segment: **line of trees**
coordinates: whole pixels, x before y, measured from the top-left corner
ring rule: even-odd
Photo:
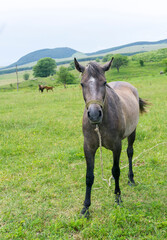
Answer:
[[[66,89],[66,87],[67,84],[71,84],[76,83],[76,78],[72,72],[70,71],[75,69],[74,63],[75,62],[71,61],[68,68],[67,67],[61,66],[57,72],[56,71],[57,65],[55,60],[51,58],[47,57],[46,58],[40,59],[37,63],[33,68],[33,73],[34,77],[46,77],[51,76],[55,74],[57,74],[57,82],[63,84]],[[119,72],[121,67],[123,66],[127,66],[129,61],[127,56],[119,54],[115,54],[117,55],[114,55],[114,60],[112,66],[112,68],[116,68],[119,74]],[[113,56],[112,54],[107,54],[107,55],[103,57],[102,62],[105,62],[110,61]],[[165,64],[165,68],[164,72],[167,72],[167,59],[164,59],[163,63]],[[144,61],[140,59],[139,62],[140,66],[144,66]],[[25,80],[28,80],[29,78],[28,74],[25,74],[24,77]],[[100,61],[97,57],[96,61],[98,62]]]
[[[68,68],[63,66],[62,65],[56,73],[56,71],[57,65],[54,59],[47,57],[46,58],[40,59],[37,63],[33,68],[33,73],[34,77],[46,77],[51,76],[55,74],[57,74],[57,82],[63,84],[66,89],[66,87],[67,84],[72,84],[76,82],[76,78],[73,73],[70,72],[70,71],[75,69],[75,66],[73,61],[71,61]],[[118,72],[122,66],[126,66],[128,64],[128,60],[127,56],[122,56],[124,55],[116,54],[118,55],[114,55],[114,60],[112,66],[112,67],[116,68]],[[109,54],[105,56],[104,56],[102,60],[104,62],[110,61],[113,55]],[[100,61],[99,58],[96,58],[97,63],[98,62]]]

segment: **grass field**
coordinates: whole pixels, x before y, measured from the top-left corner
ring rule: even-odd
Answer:
[[[95,181],[92,192],[92,205],[90,209],[91,216],[89,220],[78,218],[83,203],[85,192],[85,163],[83,151],[82,118],[84,103],[79,85],[70,86],[66,89],[60,86],[55,88],[53,93],[51,92],[40,94],[35,84],[31,88],[26,85],[17,92],[6,86],[6,90],[0,92],[0,193],[0,239],[27,239],[31,240],[62,239],[101,239],[122,240],[147,239],[154,240],[167,238],[167,211],[166,207],[167,191],[166,173],[167,145],[167,76],[158,74],[162,68],[161,64],[153,63],[146,64],[144,68],[135,63],[130,63],[129,67],[120,69],[120,75],[113,69],[106,74],[108,81],[115,80],[123,80],[131,83],[138,88],[140,97],[149,100],[152,104],[148,113],[141,116],[137,130],[137,137],[134,145],[135,151],[134,157],[140,156],[134,162],[134,172],[137,185],[133,187],[128,186],[128,167],[123,168],[128,162],[126,154],[127,141],[123,140],[123,149],[120,162],[121,171],[120,186],[122,191],[123,207],[117,207],[114,202],[114,182],[112,181],[111,187],[101,180],[101,172],[99,150],[96,155],[95,174]],[[112,158],[111,152],[103,149],[104,174],[107,179],[111,176]]]
[[[11,74],[6,74],[0,75],[0,88],[3,88],[4,85],[7,85],[16,83],[17,81],[16,73],[9,73]],[[20,72],[18,73],[19,77],[19,82],[20,82],[24,81],[23,76],[23,74],[26,72]]]

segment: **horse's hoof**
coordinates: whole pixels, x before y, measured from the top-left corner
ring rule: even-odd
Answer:
[[[136,185],[133,179],[131,182],[129,179],[128,184],[130,186],[135,186]]]
[[[121,195],[116,194],[115,198],[115,202],[117,205],[121,205],[122,201],[123,202],[121,198]]]
[[[90,216],[89,209],[87,207],[83,207],[82,211],[81,211],[80,215],[81,219],[83,217],[88,219]]]

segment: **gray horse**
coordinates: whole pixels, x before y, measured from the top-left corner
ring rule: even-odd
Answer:
[[[133,146],[134,140],[135,142],[136,129],[139,118],[139,112],[145,112],[145,106],[148,104],[138,96],[137,89],[127,82],[112,82],[107,84],[104,73],[110,69],[113,59],[102,67],[94,62],[90,62],[86,67],[82,66],[74,57],[75,68],[82,73],[82,78],[81,83],[83,95],[85,102],[85,108],[83,118],[84,149],[87,166],[86,179],[86,192],[84,204],[81,214],[87,217],[89,216],[89,208],[91,204],[91,190],[94,180],[94,160],[96,151],[99,146],[99,140],[94,128],[98,125],[101,136],[102,146],[112,151],[113,153],[113,161],[112,174],[115,180],[115,192],[117,205],[121,203],[121,191],[119,185],[119,179],[120,173],[119,162],[122,145],[122,140],[127,137],[128,143],[127,153],[129,161],[129,171],[128,175],[129,179],[129,184],[135,184],[134,180],[134,176],[132,168]]]

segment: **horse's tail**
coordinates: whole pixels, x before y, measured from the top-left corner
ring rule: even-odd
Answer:
[[[139,108],[141,113],[146,113],[147,112],[146,107],[150,104],[145,100],[144,100],[141,98],[139,98]]]

